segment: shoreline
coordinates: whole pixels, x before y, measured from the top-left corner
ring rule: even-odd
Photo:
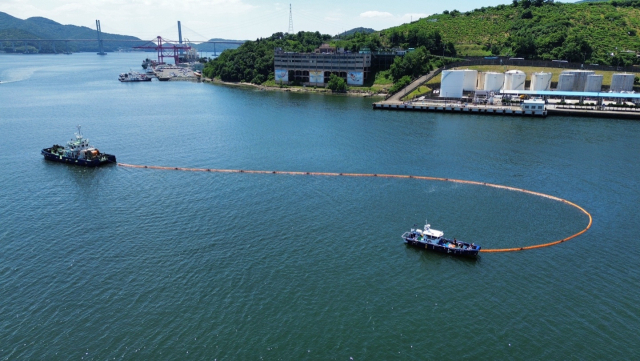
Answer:
[[[384,98],[388,94],[382,93],[376,93],[368,91],[354,90],[349,90],[345,93],[334,93],[330,90],[326,88],[299,87],[289,87],[285,88],[269,86],[259,85],[251,83],[241,82],[228,82],[217,79],[202,77],[201,82],[233,86],[244,86],[256,88],[260,90],[269,91],[295,92],[300,93],[314,93],[332,95],[341,95],[365,97],[379,97]]]

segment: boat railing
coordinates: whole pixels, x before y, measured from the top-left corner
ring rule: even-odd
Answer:
[[[414,240],[418,240],[418,234],[414,232],[410,232],[408,231],[404,233],[403,232],[402,238],[407,239]]]

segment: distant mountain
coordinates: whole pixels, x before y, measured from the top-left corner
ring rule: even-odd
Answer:
[[[223,51],[227,49],[236,49],[242,44],[231,44],[219,43],[215,44],[211,43],[205,43],[196,45],[195,44],[195,48],[200,52],[215,52],[219,54]],[[216,41],[222,42],[227,41],[239,41],[244,42],[247,40],[234,40],[228,39],[215,38],[207,40],[211,42]]]
[[[352,35],[356,33],[370,34],[375,32],[375,30],[371,28],[358,27],[341,33],[338,35],[341,37]]]
[[[68,25],[63,25],[49,19],[41,17],[34,17],[24,20],[16,18],[4,12],[0,12],[0,39],[15,39],[15,40],[26,39],[97,39],[97,30],[82,26]],[[98,51],[98,45],[97,41],[70,41],[67,43],[55,43],[55,51],[70,51],[74,52],[85,51]],[[119,41],[104,41],[104,51],[114,51],[120,48],[129,48],[136,45],[142,45],[144,41],[139,43]],[[104,40],[141,40],[136,37],[105,33],[102,34]],[[52,43],[46,43],[38,44],[34,42],[27,44],[34,48],[39,48],[41,52],[53,52],[54,50]],[[16,43],[4,42],[0,45],[3,51],[13,52],[13,46],[19,47],[24,45]]]

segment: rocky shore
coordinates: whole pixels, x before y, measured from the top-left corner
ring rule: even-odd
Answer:
[[[385,97],[387,93],[375,93],[370,91],[355,89],[349,90],[345,93],[333,93],[330,89],[324,88],[303,87],[297,86],[289,86],[285,87],[273,86],[266,86],[243,82],[228,82],[217,79],[202,77],[202,82],[204,82],[234,86],[244,86],[257,88],[261,90],[270,91],[298,92],[303,93],[320,93],[337,95],[338,94],[342,94],[350,96],[369,97]]]

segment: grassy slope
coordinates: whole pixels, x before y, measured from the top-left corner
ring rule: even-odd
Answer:
[[[437,14],[413,23],[382,31],[383,43],[391,44],[392,30],[408,33],[412,28],[440,31],[444,41],[453,41],[460,56],[479,55],[489,55],[483,48],[496,43],[507,48],[509,36],[519,27],[532,29],[536,26],[539,35],[559,24],[568,28],[567,36],[574,35],[586,39],[594,50],[594,55],[603,56],[610,53],[625,50],[640,50],[640,36],[627,34],[630,29],[640,35],[640,9],[631,7],[615,7],[608,3],[600,3],[556,4],[552,6],[530,7],[533,19],[520,19],[524,9],[508,5],[476,10],[454,16],[450,14]]]

